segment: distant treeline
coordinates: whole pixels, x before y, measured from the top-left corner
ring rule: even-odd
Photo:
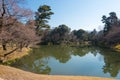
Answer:
[[[70,28],[64,24],[60,25],[59,26],[54,28],[55,29],[47,29],[43,31],[41,41],[42,44],[50,44],[48,43],[55,44],[71,44],[71,43],[75,44],[79,44],[87,42],[91,42],[92,44],[102,46],[107,46],[105,47],[109,46],[110,47],[120,43],[120,21],[116,15],[116,13],[114,12],[110,12],[108,17],[107,17],[104,15],[103,14],[102,21],[104,23],[104,27],[103,30],[99,31],[96,31],[96,29],[92,30],[94,31],[89,32],[82,29],[70,31]]]

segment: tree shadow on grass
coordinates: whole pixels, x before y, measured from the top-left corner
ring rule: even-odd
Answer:
[[[4,57],[5,57],[10,54],[11,54],[19,48],[16,48],[12,50],[13,51],[7,52],[5,55],[4,53]]]

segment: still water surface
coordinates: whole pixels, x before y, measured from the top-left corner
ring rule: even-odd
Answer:
[[[28,71],[29,71],[42,74],[61,75],[68,75],[85,76],[92,76],[105,77],[120,78],[120,53],[116,52],[113,51],[109,49],[105,49],[94,47],[76,47],[58,46],[40,46],[39,48],[33,49],[34,50],[30,52],[31,54],[27,56],[24,57],[11,65],[12,66]]]

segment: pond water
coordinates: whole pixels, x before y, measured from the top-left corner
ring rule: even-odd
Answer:
[[[105,77],[120,78],[120,53],[116,52],[113,51],[109,49],[105,49],[94,47],[76,47],[58,46],[40,46],[39,48],[33,49],[34,50],[30,52],[30,55],[24,57],[16,62],[12,64],[11,65],[11,66],[19,68],[24,70],[33,72],[43,74],[60,75],[67,75],[84,76],[90,76]]]

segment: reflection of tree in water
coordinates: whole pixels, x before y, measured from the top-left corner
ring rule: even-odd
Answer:
[[[72,53],[74,56],[80,56],[80,57],[84,56],[90,52],[88,47],[76,47],[78,48],[73,48]]]
[[[100,52],[99,51],[98,47],[91,47],[90,50],[91,54],[93,54],[94,56],[98,55],[96,54]]]
[[[54,58],[60,62],[61,63],[66,63],[71,57],[70,48],[65,46],[47,46],[43,47],[40,47],[39,51],[40,49],[40,53],[45,53],[45,54]],[[42,50],[42,51],[41,52],[41,50]]]
[[[100,53],[104,56],[104,60],[105,64],[103,67],[103,72],[106,73],[111,73],[109,74],[113,77],[116,77],[118,75],[120,68],[120,53],[118,53],[108,50],[100,50]]]
[[[108,51],[108,49],[104,49],[96,47],[84,47],[82,48],[74,49],[73,52],[74,50],[73,54],[76,55],[80,56],[84,56],[89,53],[89,52],[95,56],[98,54],[96,53],[101,53],[99,54],[103,55],[105,64],[103,67],[103,72],[105,73],[109,73],[112,77],[116,77],[118,74],[120,70],[120,53],[117,53],[109,49]]]
[[[51,70],[51,69],[48,65],[49,57],[52,57],[59,61],[61,63],[66,63],[71,57],[71,55],[69,51],[70,51],[69,48],[65,47],[55,46],[43,46],[37,49],[33,49],[33,50],[30,55],[26,56],[27,57],[24,57],[11,65],[12,66],[18,67],[18,68],[29,71],[37,73],[48,74],[50,74]]]
[[[35,61],[33,65],[33,71],[38,73],[45,74],[49,74],[51,70],[51,68],[46,64],[48,64],[48,60],[47,62],[45,58],[45,60],[43,59],[39,59]]]
[[[98,51],[97,51],[95,47],[89,46],[84,46],[86,47],[81,47],[73,48],[72,54],[75,56],[77,55],[81,57],[82,57],[89,53],[89,52],[95,56],[96,56]]]
[[[41,46],[41,47],[37,49],[33,49],[33,50],[30,55],[27,56],[22,58],[22,59],[13,64],[11,64],[19,68],[30,71],[37,73],[48,74],[50,74],[51,70],[50,66],[48,64],[49,60],[51,57],[57,60],[61,63],[65,63],[69,61],[70,60],[72,55],[77,56],[83,57],[84,56],[89,53],[93,54],[95,57],[99,52],[102,56],[103,54],[105,65],[103,67],[103,72],[106,73],[111,73],[109,74],[113,77],[116,77],[120,69],[120,52],[118,55],[117,53],[106,49],[103,49],[99,48],[101,49],[94,47],[74,47],[58,46]]]
[[[37,73],[48,74],[50,74],[51,68],[47,65],[48,63],[48,57],[47,57],[43,59],[42,58],[43,55],[41,54],[40,56],[38,55],[35,56],[34,54],[29,54],[31,55],[29,55],[25,57],[24,57],[11,65],[12,66],[25,70]],[[32,56],[34,55],[34,57]]]
[[[22,69],[25,70],[37,73],[48,74],[50,74],[51,70],[51,69],[48,65],[49,58],[52,57],[59,61],[61,63],[65,63],[70,60],[72,54],[73,55],[84,56],[91,51],[91,48],[90,47],[86,47],[80,48],[79,47],[77,48],[62,46],[42,46],[39,48],[33,49],[33,51],[31,51],[31,54],[25,57],[24,57],[16,62],[17,63],[15,63],[11,65]]]

